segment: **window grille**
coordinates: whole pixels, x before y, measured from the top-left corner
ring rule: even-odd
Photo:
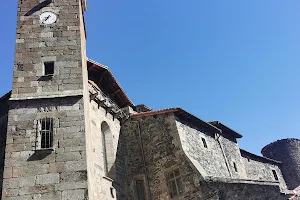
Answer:
[[[51,118],[42,118],[44,119],[40,119],[39,124],[40,122],[40,147],[41,149],[45,149],[52,148],[53,146],[53,119]]]
[[[178,169],[173,171],[167,175],[167,182],[169,190],[169,194],[171,198],[172,198],[181,194],[182,194],[183,190],[181,178],[179,170]]]

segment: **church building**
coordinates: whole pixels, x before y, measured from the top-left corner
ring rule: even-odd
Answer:
[[[243,136],[219,121],[206,122],[179,107],[153,110],[145,105],[135,105],[122,88],[108,67],[88,58],[86,54],[86,31],[84,13],[87,8],[87,0],[18,0],[17,30],[12,91],[0,98],[0,186],[3,200],[179,200],[275,200],[288,199],[288,192],[300,185],[300,158],[300,139],[291,139],[283,141],[283,153],[286,142],[293,146],[288,162],[277,154],[275,144],[267,145],[263,151],[265,157],[256,155],[239,148],[237,141]],[[295,170],[294,174],[286,173],[291,170]]]

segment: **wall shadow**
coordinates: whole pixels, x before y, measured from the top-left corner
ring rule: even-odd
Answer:
[[[52,153],[54,151],[51,149],[47,149],[45,150],[39,150],[35,151],[35,153],[28,158],[27,161],[33,161],[42,160]]]
[[[0,200],[2,199],[2,195],[3,179],[4,168],[5,156],[6,142],[7,130],[7,126],[8,116],[2,116],[2,120],[0,115]]]
[[[126,161],[125,155],[126,157],[126,151],[124,138],[122,133],[120,133],[119,138],[117,149],[116,158],[114,163],[111,168],[110,168],[108,173],[109,177],[113,180],[112,185],[115,189],[116,190],[116,194],[111,196],[115,196],[114,198],[118,199],[119,200],[126,199],[127,194],[126,193],[127,188],[126,171],[126,164],[125,159]]]
[[[37,5],[30,10],[25,14],[25,16],[29,16],[33,14],[37,11],[38,11],[43,8],[49,5],[52,1],[53,0],[46,0],[42,2]]]

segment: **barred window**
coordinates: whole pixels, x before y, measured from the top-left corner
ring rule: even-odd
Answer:
[[[40,148],[43,149],[52,148],[53,146],[53,119],[51,118],[44,118],[39,120],[40,144]]]
[[[173,171],[167,175],[167,182],[169,190],[169,194],[171,198],[172,198],[181,194],[182,194],[183,191],[181,178],[179,170],[178,169]]]

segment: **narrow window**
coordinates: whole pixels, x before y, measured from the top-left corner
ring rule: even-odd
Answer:
[[[104,172],[105,176],[109,176],[109,173],[114,163],[114,159],[113,142],[113,138],[112,133],[109,126],[106,122],[102,122],[101,126],[102,138],[102,146],[103,156]]]
[[[105,143],[106,138],[104,133],[102,131],[102,142],[103,156],[104,172],[105,176],[109,175],[108,174],[108,163],[107,152],[106,141]]]
[[[238,170],[235,162],[233,162],[233,165],[236,172],[238,172]]]
[[[137,192],[138,200],[146,200],[146,189],[145,185],[144,180],[136,180],[136,188]]]
[[[275,170],[272,170],[273,175],[275,180],[278,181],[278,176]]]
[[[45,62],[44,65],[44,72],[45,76],[53,76],[54,74],[54,62]]]
[[[207,145],[206,141],[203,137],[202,140],[202,141],[205,148],[208,148]]]
[[[250,158],[247,158],[248,162],[250,162]]]
[[[183,190],[181,179],[181,177],[178,169],[173,171],[167,175],[167,181],[169,192],[170,197],[172,198],[181,194],[182,194]]]
[[[41,119],[39,123],[40,123],[40,131],[41,145],[41,149],[45,149],[52,148],[53,146],[53,119],[51,118],[45,118]]]

